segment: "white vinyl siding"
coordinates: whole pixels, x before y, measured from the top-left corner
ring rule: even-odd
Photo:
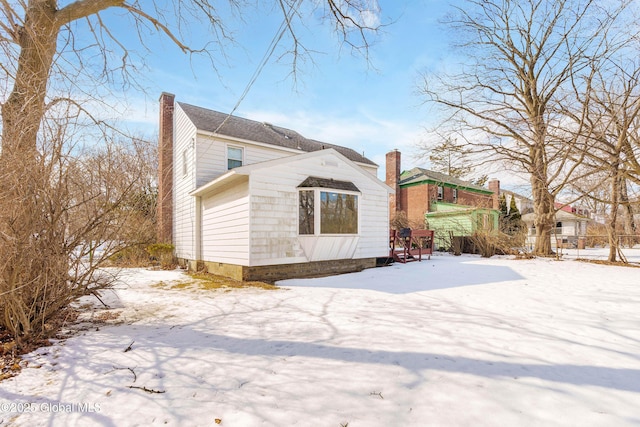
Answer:
[[[250,266],[304,262],[327,259],[366,258],[386,255],[388,241],[388,210],[387,191],[376,178],[377,167],[348,162],[328,149],[326,154],[289,151],[275,146],[271,147],[227,138],[215,138],[209,134],[199,133],[177,103],[174,114],[174,164],[178,163],[174,169],[174,241],[177,257],[189,260],[200,260]],[[298,185],[309,176],[325,177],[353,182],[363,193],[358,196],[359,234],[342,236],[310,236],[316,240],[298,239]],[[226,189],[217,188],[197,199],[191,192],[228,172],[228,145],[243,149],[243,166],[292,157],[291,162],[256,168],[243,184],[236,180],[234,185]]]
[[[189,160],[189,155],[188,148],[184,148],[182,152],[181,160],[182,174],[184,178],[188,175],[189,167],[188,168]]]
[[[378,170],[378,166],[377,165],[359,164],[357,165],[361,167],[361,168],[372,175],[377,177]]]
[[[181,159],[174,167],[173,180],[174,189],[173,200],[174,218],[173,233],[176,257],[193,260],[196,256],[195,232],[196,206],[195,199],[188,194],[195,189],[195,170],[193,142],[196,134],[196,129],[177,103],[174,112],[175,119],[174,126],[174,159]],[[186,171],[182,169],[186,166]]]
[[[224,138],[215,138],[209,135],[198,134],[196,143],[197,157],[198,161],[197,166],[197,187],[204,185],[227,172],[228,172],[227,155],[227,146],[242,148],[244,157],[243,165],[249,165],[295,155],[302,154],[282,149],[276,146],[267,146],[241,142]],[[376,177],[378,169],[377,165],[371,165],[357,164],[361,169]]]
[[[272,148],[249,144],[243,144],[235,141],[232,143],[226,140],[219,140],[207,135],[198,135],[197,142],[198,159],[197,182],[198,187],[204,185],[227,172],[228,172],[228,158],[227,147],[234,147],[243,149],[244,161],[243,165],[248,165],[276,159],[293,155],[294,153],[281,150],[276,147]]]
[[[251,266],[350,258],[364,258],[386,256],[388,249],[388,191],[380,185],[376,178],[357,166],[348,163],[334,155],[328,154],[324,156],[308,156],[301,159],[294,159],[285,166],[280,164],[255,170],[251,174]],[[353,182],[361,191],[359,198],[359,235],[332,236],[299,236],[298,231],[299,199],[297,186],[309,176],[325,177]]]
[[[240,265],[249,265],[249,188],[248,179],[241,183],[202,197],[202,259],[206,261],[219,262]]]

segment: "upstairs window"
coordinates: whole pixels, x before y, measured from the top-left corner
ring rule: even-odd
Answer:
[[[227,169],[230,170],[237,167],[241,167],[243,164],[243,148],[239,147],[227,146]]]

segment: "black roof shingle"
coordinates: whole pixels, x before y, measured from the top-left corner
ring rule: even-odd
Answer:
[[[306,138],[295,131],[267,123],[247,119],[184,103],[178,102],[180,107],[199,130],[210,132],[216,132],[221,135],[293,149],[309,152],[332,148],[340,153],[350,160],[369,165],[377,165],[354,150],[349,148]]]

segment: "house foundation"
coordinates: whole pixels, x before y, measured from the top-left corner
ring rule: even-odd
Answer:
[[[204,261],[196,261],[180,259],[178,264],[191,270],[203,270],[209,273],[223,276],[242,281],[260,281],[272,283],[281,280],[296,278],[306,278],[327,276],[361,271],[368,268],[376,267],[376,258],[363,258],[359,259],[350,259],[318,261],[303,263],[259,266],[244,266],[224,263]]]

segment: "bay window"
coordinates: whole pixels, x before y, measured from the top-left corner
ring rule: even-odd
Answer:
[[[355,185],[349,182],[310,177],[299,186],[299,210],[298,231],[300,235],[307,235],[358,234],[358,215],[359,191]],[[307,188],[311,186],[316,188]]]

